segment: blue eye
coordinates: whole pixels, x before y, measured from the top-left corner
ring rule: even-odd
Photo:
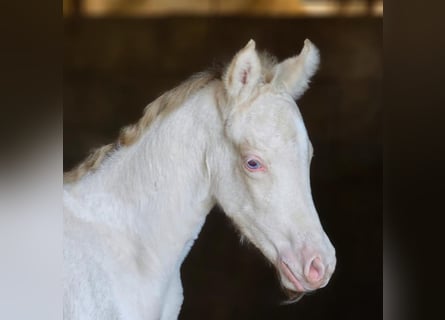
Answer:
[[[246,160],[245,164],[245,168],[250,171],[264,171],[264,168],[260,160],[254,159],[256,158],[251,158],[247,160]]]
[[[259,162],[256,160],[250,160],[247,162],[247,166],[251,169],[257,169],[261,166]]]

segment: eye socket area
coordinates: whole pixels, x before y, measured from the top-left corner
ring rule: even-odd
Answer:
[[[266,168],[262,161],[262,160],[255,156],[250,155],[245,158],[244,164],[244,168],[249,171],[252,172],[266,171]]]

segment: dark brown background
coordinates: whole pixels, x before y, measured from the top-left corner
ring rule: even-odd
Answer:
[[[313,18],[285,19],[232,17],[218,18],[180,17],[148,19],[97,19],[71,18],[65,20],[64,83],[64,166],[66,170],[85,157],[89,149],[114,140],[120,128],[140,118],[144,106],[165,91],[172,88],[191,74],[221,62],[225,62],[251,38],[255,39],[259,49],[265,49],[282,59],[299,52],[306,36],[320,48],[322,62],[320,71],[314,78],[310,89],[299,102],[315,151],[311,172],[314,201],[323,225],[337,251],[337,270],[328,286],[291,306],[278,305],[285,298],[281,291],[274,271],[254,248],[240,244],[235,230],[220,211],[215,209],[209,216],[199,238],[182,268],[185,299],[180,319],[379,319],[382,313],[382,151],[381,143],[382,18]]]

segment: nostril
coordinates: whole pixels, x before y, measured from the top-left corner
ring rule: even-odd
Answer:
[[[316,257],[311,262],[308,270],[306,275],[310,283],[311,282],[317,282],[319,281],[323,278],[324,274],[324,266],[321,261],[320,258]]]

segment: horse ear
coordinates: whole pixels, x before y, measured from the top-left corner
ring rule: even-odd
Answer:
[[[261,77],[261,63],[255,48],[255,42],[251,39],[245,47],[238,52],[232,60],[223,77],[224,86],[229,96],[229,97],[236,98],[240,96],[248,96],[259,82]]]
[[[304,42],[304,46],[299,55],[286,59],[275,67],[275,73],[272,82],[275,86],[283,86],[286,91],[295,99],[297,99],[307,90],[310,79],[316,72],[320,61],[319,52],[315,45],[307,39]]]

